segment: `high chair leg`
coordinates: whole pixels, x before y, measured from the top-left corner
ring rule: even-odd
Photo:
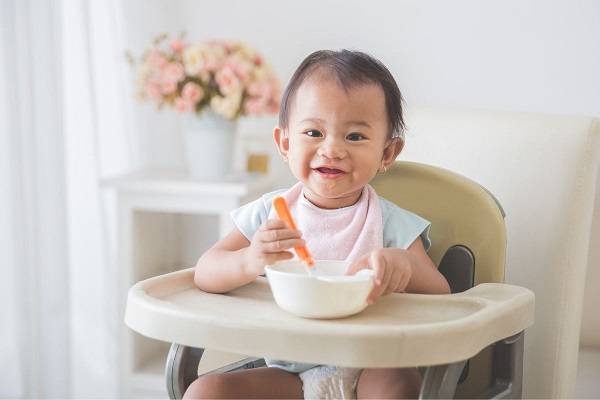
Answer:
[[[173,343],[169,351],[165,367],[166,384],[168,393],[170,399],[181,399],[187,388],[198,376],[198,366],[203,354],[204,349],[185,346]]]
[[[427,367],[423,379],[419,396],[419,399],[445,399],[454,398],[455,391],[462,372],[466,364],[467,360],[456,363]]]
[[[523,358],[524,344],[524,331],[517,334],[499,341],[494,344],[493,357],[492,380],[493,384],[485,398],[502,399],[518,399],[522,397]]]

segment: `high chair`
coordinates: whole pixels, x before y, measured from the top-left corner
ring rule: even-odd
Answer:
[[[450,283],[452,295],[392,294],[381,298],[358,315],[336,320],[308,320],[288,314],[276,307],[265,277],[224,295],[204,293],[194,286],[192,268],[149,279],[136,284],[129,291],[125,321],[130,328],[148,337],[173,343],[166,362],[167,387],[170,398],[180,398],[193,380],[197,378],[198,365],[205,348],[254,356],[214,371],[222,372],[265,365],[261,357],[352,367],[421,367],[423,378],[420,398],[516,398],[521,397],[524,330],[534,323],[534,294],[528,289],[503,283],[506,245],[506,234],[503,209],[491,193],[473,181],[441,168],[413,162],[398,162],[388,172],[377,177],[372,184],[379,195],[431,221],[430,237],[433,242],[428,254]]]

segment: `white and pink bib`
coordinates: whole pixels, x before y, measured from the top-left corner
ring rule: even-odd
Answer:
[[[286,199],[298,227],[307,243],[307,246],[315,259],[328,260],[344,260],[352,262],[361,256],[372,251],[383,247],[383,219],[379,199],[375,191],[370,185],[366,185],[357,203],[350,206],[338,209],[323,209],[316,206],[306,199],[303,192],[303,184],[299,182],[281,195]],[[275,212],[272,208],[268,218],[276,218]]]

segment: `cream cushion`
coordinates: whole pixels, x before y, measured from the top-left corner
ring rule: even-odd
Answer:
[[[590,242],[595,190],[600,154],[600,120],[592,117],[441,108],[408,108],[405,115],[407,125],[406,146],[398,159],[426,163],[445,168],[470,178],[486,187],[497,197],[505,210],[508,240],[505,282],[530,288],[536,295],[536,321],[526,334],[524,369],[524,397],[573,397],[576,373],[582,303]],[[589,260],[590,264],[597,264],[599,260]]]

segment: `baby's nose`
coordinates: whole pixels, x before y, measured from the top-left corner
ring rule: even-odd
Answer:
[[[326,140],[321,144],[318,150],[318,155],[328,158],[332,159],[333,158],[343,158],[346,154],[346,150],[345,145],[342,141],[334,139]]]

